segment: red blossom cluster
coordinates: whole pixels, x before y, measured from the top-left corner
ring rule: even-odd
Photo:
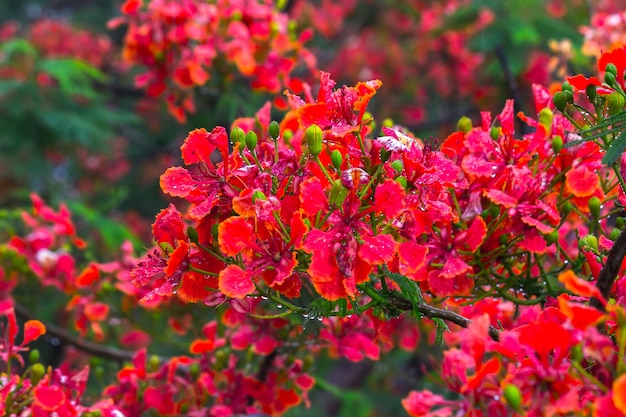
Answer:
[[[292,73],[298,64],[305,63],[310,68],[315,67],[315,57],[303,46],[311,34],[306,31],[299,35],[294,32],[287,15],[277,10],[271,1],[259,0],[242,2],[226,0],[210,3],[194,0],[177,1],[165,0],[153,0],[145,3],[141,0],[128,0],[122,7],[123,16],[110,22],[111,28],[125,22],[128,26],[123,53],[125,61],[145,66],[148,70],[136,77],[136,86],[146,89],[148,96],[155,97],[164,94],[170,111],[180,122],[184,121],[187,113],[194,112],[194,89],[212,83],[228,83],[236,75],[249,79],[252,89],[276,93],[298,79],[292,78]]]

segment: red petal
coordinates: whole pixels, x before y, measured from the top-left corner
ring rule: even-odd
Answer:
[[[245,250],[248,251],[252,250],[254,240],[253,229],[249,222],[245,219],[241,217],[231,217],[220,223],[218,230],[218,239],[220,248],[223,253],[229,256],[234,256]]]
[[[223,294],[232,298],[243,298],[255,291],[255,286],[250,276],[246,272],[236,265],[230,265],[219,273],[219,287]]]
[[[506,100],[504,109],[502,111],[496,118],[499,120],[504,132],[507,133],[514,133],[514,100],[510,100]]]
[[[311,217],[315,216],[320,210],[325,214],[329,209],[328,199],[325,193],[320,179],[316,177],[313,177],[301,183],[299,197],[303,213]]]
[[[482,217],[476,216],[470,227],[467,231],[466,237],[464,238],[462,242],[464,246],[464,250],[471,251],[475,251],[483,242],[486,236],[487,228],[485,223]]]
[[[191,194],[198,194],[198,183],[193,178],[190,172],[186,169],[182,167],[169,167],[160,178],[160,186],[163,192],[175,197],[186,198]]]
[[[581,303],[570,302],[567,294],[563,294],[558,297],[560,311],[568,318],[569,318],[573,326],[578,329],[583,330],[587,329],[588,327],[596,325],[605,315],[597,309],[580,304]]]
[[[626,414],[626,372],[614,380],[612,387],[612,396],[613,402],[616,408],[623,413]]]
[[[375,195],[375,210],[381,212],[389,219],[395,218],[401,211],[404,205],[405,189],[398,182],[388,179],[386,179],[383,183],[376,188]]]
[[[214,349],[214,344],[213,340],[203,340],[199,339],[195,340],[191,343],[189,351],[193,354],[201,354],[213,351]]]
[[[211,289],[215,286],[210,282],[213,280],[200,273],[193,271],[188,271],[182,277],[180,285],[177,290],[177,294],[180,299],[187,302],[192,302],[194,303],[203,300],[213,292]]]
[[[183,272],[187,270],[187,263],[189,252],[189,245],[183,241],[178,241],[178,247],[171,253],[167,262],[167,265],[164,271],[168,277],[172,276],[175,273],[180,270]]]
[[[452,278],[458,276],[467,272],[472,269],[470,265],[469,265],[460,258],[456,256],[450,256],[446,261],[440,273],[442,277],[447,278]]]
[[[220,152],[224,161],[227,161],[229,149],[229,139],[224,128],[219,125],[209,133],[204,129],[196,129],[190,132],[181,148],[182,157],[186,165],[201,163],[208,167],[213,167],[210,157],[212,152],[217,148]]]
[[[162,210],[157,214],[155,222],[152,226],[152,231],[155,238],[158,243],[168,242],[172,247],[175,247],[177,241],[183,241],[187,240],[185,233],[182,215],[173,204],[170,204],[168,208]]]
[[[60,409],[65,404],[66,396],[59,386],[37,386],[34,391],[33,404],[46,411],[54,411]]]
[[[599,289],[593,284],[578,277],[576,275],[573,271],[569,270],[559,274],[558,279],[565,287],[569,291],[579,296],[588,297],[595,297],[605,302],[604,298],[601,293]]]
[[[493,189],[483,191],[485,195],[490,201],[496,204],[501,205],[506,208],[511,208],[517,205],[518,202],[517,199],[501,191]]]
[[[601,83],[596,77],[592,76],[588,78],[582,75],[583,74],[578,74],[578,75],[566,77],[567,81],[571,84],[575,91],[585,91],[588,85],[592,85],[601,86]]]
[[[76,279],[76,285],[80,288],[85,287],[90,285],[99,279],[99,270],[95,264],[90,264]]]
[[[173,415],[175,412],[175,405],[171,395],[161,391],[153,387],[149,387],[144,390],[143,396],[143,400],[145,404],[146,408],[154,408],[162,415]]]
[[[24,338],[22,343],[22,347],[23,346],[38,338],[42,335],[46,333],[46,329],[43,323],[37,320],[28,320],[24,325]]]
[[[587,197],[593,195],[595,191],[599,188],[599,179],[597,174],[584,165],[580,165],[566,173],[566,187],[575,197]]]
[[[415,273],[421,269],[425,265],[426,256],[428,252],[428,248],[411,241],[409,242],[402,242],[399,247],[398,254],[399,260],[398,267],[400,273],[405,275],[410,278],[415,279]]]
[[[392,235],[382,234],[375,236],[366,236],[362,237],[363,243],[358,252],[359,256],[365,261],[371,264],[377,265],[389,262],[393,259],[398,247],[398,243],[394,241]]]

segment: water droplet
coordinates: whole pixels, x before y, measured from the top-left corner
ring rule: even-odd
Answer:
[[[283,305],[281,304],[277,304],[277,308],[282,309],[283,307]]]
[[[262,300],[266,300],[269,298],[265,296],[262,296],[261,298]]]
[[[317,317],[317,319],[319,322],[323,321],[324,318],[322,317]]]

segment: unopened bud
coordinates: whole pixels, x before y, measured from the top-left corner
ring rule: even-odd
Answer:
[[[595,218],[599,218],[601,209],[601,201],[597,196],[593,196],[589,199],[588,204],[588,205],[591,215]]]
[[[566,81],[562,83],[562,91],[568,91],[573,92],[573,88],[571,84],[567,81]]]
[[[605,68],[605,72],[607,73],[611,73],[613,76],[617,76],[617,69],[616,65],[612,63],[608,63]]]
[[[33,364],[39,361],[40,357],[40,353],[38,349],[34,349],[29,352],[29,361],[32,365]]]
[[[191,243],[197,243],[199,238],[197,230],[193,227],[191,227],[191,226],[187,228],[187,235]]]
[[[553,117],[553,113],[550,109],[546,107],[541,110],[538,115],[538,119],[540,124],[542,125],[547,129],[549,129],[552,125]]]
[[[257,134],[253,131],[249,131],[245,136],[245,143],[247,148],[251,151],[253,151],[256,147],[258,143],[258,139]]]
[[[30,380],[33,386],[37,385],[41,380],[45,374],[46,372],[45,367],[40,363],[36,363],[32,365],[30,375]]]
[[[399,176],[394,180],[398,183],[405,189],[407,189],[408,181],[407,183],[407,178],[403,176]]]
[[[612,92],[614,93],[609,94],[606,100],[607,105],[607,109],[609,116],[615,115],[620,112],[624,109],[625,99],[621,93],[617,92]]]
[[[235,144],[238,143],[244,144],[245,138],[245,133],[242,128],[237,127],[233,129],[232,128],[230,135],[230,139],[231,143]]]
[[[550,245],[551,245],[558,241],[559,237],[559,233],[558,230],[551,231],[553,232],[544,235],[544,238],[547,244]]]
[[[613,228],[610,233],[609,238],[610,240],[615,241],[616,241],[620,234],[621,233],[620,229],[616,228]]]
[[[257,200],[261,200],[263,201],[267,200],[267,198],[265,194],[260,190],[255,190],[252,195],[252,201],[253,203],[257,201]]]
[[[504,387],[503,396],[505,400],[510,407],[515,410],[519,410],[521,406],[522,402],[522,394],[520,389],[516,385],[508,384]]]
[[[563,147],[563,139],[561,136],[557,135],[553,137],[552,144],[552,148],[555,154],[559,154]]]
[[[554,104],[556,109],[562,112],[564,111],[567,105],[567,98],[564,92],[560,91],[555,93],[553,99]]]
[[[606,74],[605,72],[604,81],[605,83],[610,86],[614,86],[616,83],[616,76],[613,74],[609,72],[607,72]]]
[[[586,93],[588,98],[590,102],[593,102],[595,99],[597,95],[597,89],[596,85],[592,84],[589,84],[586,88]]]
[[[277,121],[272,121],[269,126],[269,134],[271,138],[275,140],[279,137],[280,133],[280,129],[279,125]]]
[[[599,251],[598,240],[595,235],[587,235],[582,238],[581,238],[579,242],[579,246],[582,248],[590,249],[597,253],[598,249]]]
[[[336,170],[340,170],[343,162],[343,158],[341,152],[336,149],[331,152],[331,161],[333,166]]]
[[[394,123],[392,119],[388,118],[387,118],[383,120],[382,125],[384,127],[390,128],[393,127]]]
[[[472,128],[472,122],[470,118],[466,116],[463,116],[458,120],[457,125],[457,129],[462,132],[464,133],[468,133]]]
[[[391,156],[391,152],[383,148],[380,150],[380,154],[381,160],[383,163],[389,160],[390,156]]]
[[[151,355],[148,361],[147,368],[149,372],[155,372],[157,371],[160,364],[160,361],[157,355]]]
[[[495,127],[495,126],[491,128],[490,133],[490,137],[495,141],[497,141],[501,133],[501,128],[499,127]]]
[[[329,202],[332,207],[340,207],[343,203],[347,197],[349,190],[343,185],[341,180],[338,179],[332,182],[331,190],[329,196]]]
[[[397,159],[393,161],[392,161],[390,165],[398,174],[402,173],[403,169],[403,163],[401,160]]]
[[[314,124],[312,124],[306,129],[305,134],[305,140],[311,155],[316,156],[322,151],[323,137],[323,133],[320,127]]]

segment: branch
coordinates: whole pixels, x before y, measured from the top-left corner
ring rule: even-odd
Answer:
[[[626,228],[620,234],[610,250],[608,254],[606,262],[599,275],[596,286],[600,291],[605,300],[609,299],[614,282],[621,268],[622,263],[626,254]],[[590,301],[590,305],[601,311],[605,311],[605,307],[601,301],[594,297]]]
[[[445,310],[422,303],[417,303],[417,310],[429,318],[439,318],[458,325],[464,328],[467,328],[471,322],[471,320],[459,314],[449,310]],[[393,306],[401,310],[413,310],[413,306],[409,301],[402,298],[394,297],[391,302]],[[500,331],[490,324],[488,331],[490,337],[495,341],[499,341]]]
[[[134,357],[135,352],[103,345],[79,338],[66,330],[53,324],[43,322],[46,328],[46,333],[55,337],[67,344],[74,346],[79,350],[88,354],[114,360],[120,362],[130,360]],[[25,306],[15,302],[13,307],[18,316],[26,320],[31,320],[36,319],[33,313],[28,310]]]

